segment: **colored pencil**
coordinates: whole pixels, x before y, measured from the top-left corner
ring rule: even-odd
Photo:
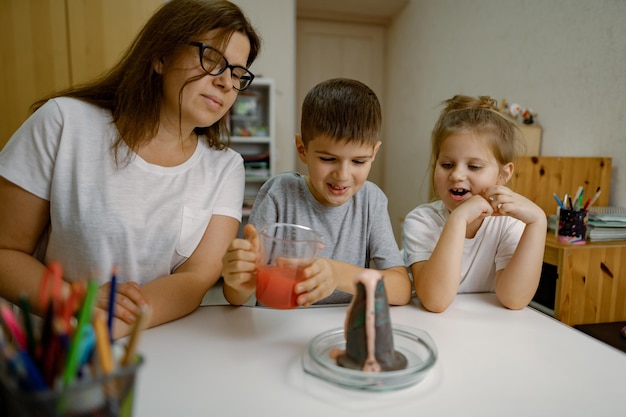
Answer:
[[[577,189],[576,193],[572,201],[573,204],[572,209],[577,210],[578,201],[580,196],[583,191],[583,187],[581,186],[580,185]]]
[[[109,334],[103,316],[97,312],[94,317],[93,324],[96,335],[96,346],[100,368],[104,374],[109,374],[113,372],[114,368],[114,364]]]
[[[135,358],[141,332],[144,330],[148,323],[150,314],[150,310],[147,306],[143,306],[140,308],[140,312],[135,322],[130,335],[130,339],[126,349],[126,351],[121,363],[122,366],[128,366],[132,364]]]
[[[110,292],[108,310],[107,328],[108,328],[109,339],[112,344],[113,340],[113,324],[114,318],[115,304],[117,281],[117,269],[116,265],[113,269],[112,275],[110,283]]]
[[[79,313],[78,323],[72,338],[65,368],[63,374],[63,380],[65,387],[73,383],[76,377],[79,365],[83,332],[84,327],[91,321],[92,314],[98,288],[98,284],[93,280],[88,283],[87,295]]]
[[[35,359],[36,355],[36,343],[31,315],[30,310],[30,305],[27,296],[21,295],[19,298],[18,303],[22,310],[24,329],[26,334],[27,350],[31,358]]]
[[[0,314],[3,320],[5,325],[15,340],[19,348],[24,350],[28,349],[26,336],[12,310],[8,305],[3,302],[0,305]]]
[[[595,193],[587,202],[584,208],[587,209],[596,202],[599,197],[601,193],[601,188],[599,187],[598,186]]]
[[[556,201],[560,207],[560,208],[565,209],[567,209],[566,208],[563,203],[560,199],[556,193],[553,193],[553,196]]]

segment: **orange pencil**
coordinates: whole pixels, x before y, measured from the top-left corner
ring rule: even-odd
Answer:
[[[96,345],[100,366],[104,374],[111,374],[114,370],[114,364],[110,340],[107,325],[101,312],[97,311],[93,320],[93,324],[96,335]]]
[[[589,208],[590,206],[596,202],[599,197],[601,193],[601,191],[600,187],[597,187],[595,194],[586,202],[584,208],[585,210]]]

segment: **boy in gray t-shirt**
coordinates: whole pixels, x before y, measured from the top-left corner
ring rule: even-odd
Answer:
[[[393,234],[387,208],[387,197],[375,184],[366,181],[380,144],[379,135],[382,119],[379,101],[371,89],[358,81],[338,78],[325,81],[315,86],[304,99],[302,110],[301,135],[296,135],[295,143],[299,158],[307,167],[308,175],[304,177],[294,172],[279,174],[263,185],[256,198],[248,223],[244,229],[245,239],[234,239],[223,258],[224,296],[233,305],[243,305],[252,295],[256,287],[255,261],[258,248],[257,228],[274,223],[293,223],[310,227],[324,237],[324,248],[314,262],[304,270],[306,278],[295,286],[298,305],[349,303],[355,291],[354,277],[372,263],[383,273],[389,304],[402,305],[409,302],[411,295],[411,282]]]

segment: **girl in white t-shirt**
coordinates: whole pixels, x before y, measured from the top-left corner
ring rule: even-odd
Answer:
[[[113,337],[126,335],[144,307],[151,310],[149,326],[155,326],[188,314],[198,307],[205,293],[221,276],[221,259],[229,243],[235,238],[240,224],[245,176],[241,156],[227,146],[227,114],[238,95],[255,78],[248,70],[260,50],[260,39],[239,7],[227,1],[170,0],[154,13],[118,64],[95,81],[52,94],[34,104],[34,112],[15,133],[0,154],[0,297],[15,303],[22,294],[28,297],[34,313],[44,314],[38,295],[46,264],[55,261],[63,266],[63,295],[73,291],[70,283],[90,278],[99,282],[96,308],[106,310],[113,296]],[[109,285],[113,267],[117,269],[117,286]]]
[[[496,109],[496,101],[488,97],[457,96],[443,102],[445,106],[432,132],[432,184],[440,200],[418,206],[407,215],[403,227],[404,250],[407,264],[411,270],[417,295],[424,307],[433,312],[443,312],[460,292],[495,292],[502,305],[511,309],[521,309],[530,302],[536,291],[541,271],[547,224],[546,216],[541,208],[525,197],[514,192],[505,185],[513,174],[513,161],[519,148],[520,133],[516,126]]]

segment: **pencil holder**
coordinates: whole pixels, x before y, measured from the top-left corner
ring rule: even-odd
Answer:
[[[132,417],[133,411],[136,375],[143,362],[142,356],[137,356],[136,361],[131,365],[121,368],[110,374],[93,377],[84,376],[66,389],[55,389],[33,392],[26,391],[20,388],[15,379],[9,375],[9,370],[0,366],[0,416],[24,417]]]
[[[560,208],[559,213],[559,220],[557,234],[557,240],[561,243],[581,245],[586,243],[586,235],[588,216],[588,212],[585,210],[573,210]]]

